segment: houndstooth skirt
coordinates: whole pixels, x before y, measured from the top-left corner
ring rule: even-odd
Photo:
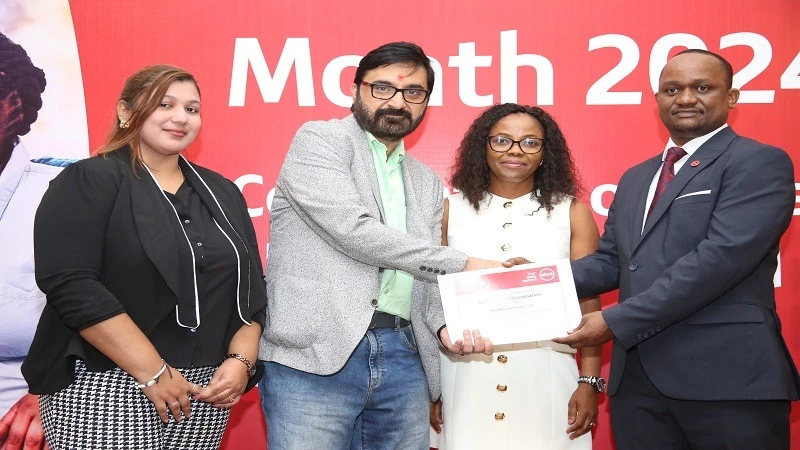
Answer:
[[[134,379],[119,368],[104,372],[88,372],[82,361],[77,360],[74,382],[67,388],[56,393],[40,396],[39,401],[42,422],[47,442],[51,450],[195,450],[218,449],[229,418],[229,409],[216,408],[202,401],[191,400],[191,418],[178,423],[171,416],[168,423],[162,422],[150,400],[135,385]],[[177,369],[189,383],[204,385],[209,382],[216,368],[212,366],[186,369]]]

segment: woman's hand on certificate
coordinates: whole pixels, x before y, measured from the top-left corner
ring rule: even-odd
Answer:
[[[445,348],[452,353],[462,355],[477,353],[482,353],[490,356],[493,352],[493,345],[489,339],[481,336],[478,330],[469,331],[464,329],[462,337],[454,342],[451,341],[447,326],[440,331],[440,340]]]

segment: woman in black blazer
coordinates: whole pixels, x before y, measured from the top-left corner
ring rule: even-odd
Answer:
[[[128,78],[117,105],[118,121],[98,156],[69,165],[51,184],[37,212],[34,231],[37,282],[48,299],[23,370],[32,393],[40,394],[41,414],[47,440],[51,449],[176,449],[218,448],[231,406],[236,405],[253,375],[260,335],[264,323],[266,298],[256,238],[244,199],[235,185],[216,173],[188,162],[180,153],[195,139],[200,128],[200,93],[193,75],[177,67],[162,65],[144,68]]]

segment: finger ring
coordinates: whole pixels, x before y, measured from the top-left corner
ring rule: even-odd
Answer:
[[[228,399],[228,403],[232,403],[234,402],[234,398],[231,396],[229,396]]]
[[[180,402],[178,401],[174,402],[169,405],[172,406],[180,405]]]

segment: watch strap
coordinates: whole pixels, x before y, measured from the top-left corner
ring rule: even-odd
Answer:
[[[597,393],[603,392],[606,388],[606,384],[605,380],[601,377],[597,376],[578,376],[578,383],[583,383],[588,384],[594,388]]]

